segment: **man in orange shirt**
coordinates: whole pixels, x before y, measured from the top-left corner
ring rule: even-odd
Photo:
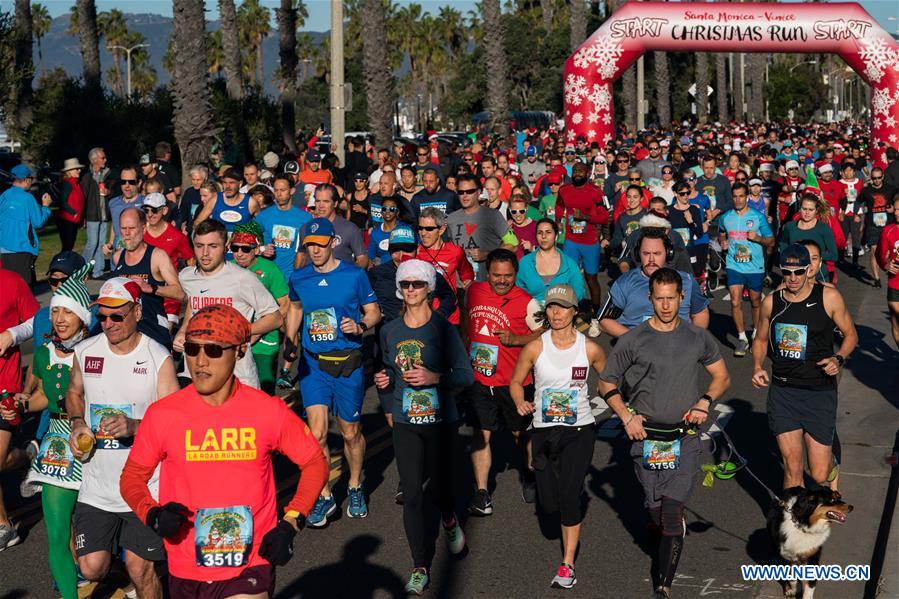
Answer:
[[[319,151],[315,149],[309,149],[306,154],[306,168],[300,173],[299,178],[300,182],[305,185],[310,184],[316,185],[333,183],[332,172],[321,168],[322,157]]]

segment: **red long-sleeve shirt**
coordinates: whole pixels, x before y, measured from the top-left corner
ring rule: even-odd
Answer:
[[[176,541],[165,540],[170,572],[177,577],[193,580],[224,580],[234,577],[241,569],[268,563],[257,553],[263,536],[277,525],[276,489],[271,460],[273,451],[280,452],[300,467],[301,473],[296,493],[286,508],[307,515],[328,478],[328,463],[318,442],[303,421],[280,400],[235,380],[232,394],[226,402],[216,407],[205,402],[191,385],[156,402],[146,411],[120,479],[121,495],[142,522],[151,508],[171,502],[183,504],[191,511],[190,526]],[[159,503],[153,500],[146,483],[158,464],[160,468]]]
[[[565,184],[559,189],[555,213],[555,218],[558,224],[564,219],[566,220],[566,241],[587,245],[598,244],[597,225],[609,224],[609,212],[603,205],[603,197],[602,190],[591,183],[586,183],[578,187],[572,184]],[[573,210],[581,210],[583,218],[574,218]]]

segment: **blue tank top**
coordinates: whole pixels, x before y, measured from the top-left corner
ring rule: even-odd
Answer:
[[[235,206],[226,205],[223,193],[218,193],[211,217],[225,225],[228,232],[231,233],[235,225],[246,223],[252,219],[249,208],[250,196],[246,193],[239,204]]]

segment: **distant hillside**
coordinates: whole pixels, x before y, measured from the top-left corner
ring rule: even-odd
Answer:
[[[82,71],[82,64],[78,37],[65,34],[69,23],[69,15],[63,15],[53,19],[49,32],[42,40],[42,46],[44,58],[43,67],[48,70],[59,66],[72,76],[79,76]],[[125,13],[125,18],[129,30],[140,32],[150,45],[151,62],[156,70],[159,84],[167,84],[170,79],[168,72],[161,65],[168,43],[172,27],[172,18],[153,14],[135,14]],[[278,92],[272,81],[272,76],[279,64],[277,31],[273,29],[263,43],[263,49],[266,92],[273,95]],[[104,73],[112,63],[112,59],[105,47],[104,41],[101,37],[101,66]],[[314,43],[319,43],[329,34],[326,32],[310,32]],[[208,23],[208,29],[215,32],[220,26],[218,20]],[[36,69],[39,69],[37,44],[34,43],[34,60]]]

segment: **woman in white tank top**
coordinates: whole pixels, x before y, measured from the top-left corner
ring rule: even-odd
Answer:
[[[605,364],[605,355],[602,349],[573,328],[578,301],[572,286],[555,284],[546,291],[545,321],[550,327],[541,337],[527,344],[520,354],[510,385],[510,393],[521,415],[533,414],[532,452],[540,509],[549,514],[560,514],[563,545],[563,558],[551,585],[557,588],[571,588],[577,583],[573,563],[579,540],[583,516],[581,496],[586,475],[592,459],[595,436],[595,419],[590,408],[587,382],[589,368],[601,373]],[[525,401],[523,383],[530,369],[534,369],[534,402]]]

